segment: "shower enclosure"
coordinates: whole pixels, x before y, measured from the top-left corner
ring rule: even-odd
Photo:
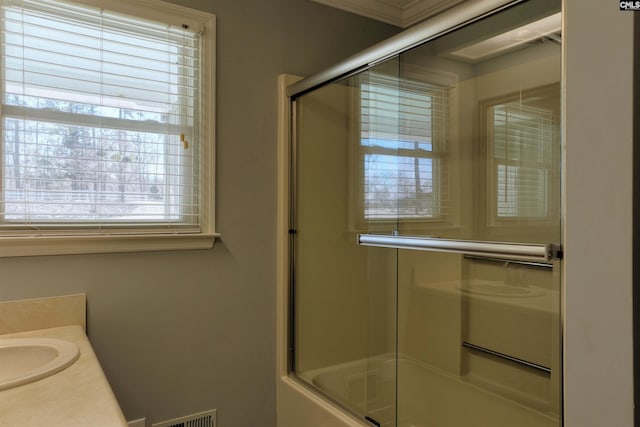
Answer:
[[[477,9],[462,6],[369,51],[323,75],[311,77],[289,87],[292,117],[290,248],[291,281],[289,374],[315,392],[369,425],[408,427],[562,426],[561,401],[561,153],[561,23],[560,0],[476,1]]]

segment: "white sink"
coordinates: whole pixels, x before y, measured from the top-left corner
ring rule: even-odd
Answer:
[[[39,338],[22,338],[0,339],[0,391],[35,381],[54,374],[73,364],[80,357],[79,349],[75,344],[61,339]]]
[[[460,290],[465,293],[487,296],[502,297],[526,297],[539,296],[543,295],[542,289],[531,287],[524,287],[508,285],[501,282],[487,282],[483,283],[479,283],[467,284],[460,287]]]

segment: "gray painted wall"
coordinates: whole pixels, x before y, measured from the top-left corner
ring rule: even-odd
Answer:
[[[88,334],[127,419],[146,417],[148,422],[156,422],[217,407],[220,426],[245,427],[275,426],[275,288],[276,78],[280,72],[308,76],[399,31],[395,28],[304,0],[171,0],[177,3],[217,14],[217,231],[223,234],[213,250],[201,251],[10,258],[0,259],[0,301],[85,292],[88,298]]]

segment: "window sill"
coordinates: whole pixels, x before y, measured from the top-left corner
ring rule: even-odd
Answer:
[[[0,237],[0,257],[15,257],[53,255],[134,252],[185,250],[212,249],[216,239],[221,236],[217,233],[203,234],[119,235],[83,236],[35,236],[13,237]]]

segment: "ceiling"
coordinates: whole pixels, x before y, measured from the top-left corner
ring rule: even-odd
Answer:
[[[404,28],[408,27],[420,21],[441,11],[464,1],[465,0],[313,0],[313,1],[337,8]]]

